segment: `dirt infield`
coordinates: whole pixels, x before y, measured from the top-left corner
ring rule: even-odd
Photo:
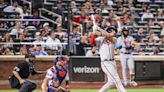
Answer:
[[[73,89],[98,89],[105,83],[99,83],[85,82],[82,83],[74,82],[73,83],[72,82],[70,86],[72,90]],[[136,87],[134,88],[164,88],[164,84],[155,85],[153,84],[154,85],[150,84],[140,84]],[[7,84],[0,84],[0,90],[7,90],[12,88]],[[41,84],[40,82],[37,86],[38,90],[39,89],[41,88]],[[133,88],[135,87],[127,86],[129,87],[125,87],[128,88]],[[115,88],[115,86],[111,87],[114,88]]]

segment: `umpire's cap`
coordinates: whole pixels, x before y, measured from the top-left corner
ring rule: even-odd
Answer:
[[[108,27],[104,30],[107,31],[109,33],[111,33],[113,29],[117,34],[117,28],[113,27],[115,26],[111,26],[109,27]]]
[[[30,53],[31,54],[25,54],[25,58],[35,58],[35,56]]]

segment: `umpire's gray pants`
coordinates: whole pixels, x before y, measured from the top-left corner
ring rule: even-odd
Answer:
[[[33,82],[29,80],[25,80],[27,81],[22,85],[21,86],[19,90],[19,92],[32,92],[32,90],[36,89],[37,85]]]

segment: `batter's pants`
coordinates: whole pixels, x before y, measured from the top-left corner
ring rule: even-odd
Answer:
[[[126,91],[121,82],[117,72],[117,69],[115,61],[102,61],[101,64],[102,69],[105,74],[107,75],[107,79],[108,79],[106,84],[104,85],[103,86],[98,92],[107,92],[108,88],[109,89],[114,83],[119,91],[120,92],[126,92]]]

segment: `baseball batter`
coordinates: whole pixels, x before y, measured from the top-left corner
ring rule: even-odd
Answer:
[[[137,84],[134,80],[134,64],[133,57],[131,53],[132,49],[133,49],[134,41],[133,37],[129,36],[129,29],[126,27],[124,27],[122,31],[122,36],[121,36],[117,39],[117,43],[116,47],[119,49],[120,49],[120,59],[122,67],[123,84],[125,86],[129,85],[128,84],[128,83],[133,86],[137,86]],[[130,77],[130,82],[128,82],[127,77],[126,70],[126,66],[127,64],[129,69],[130,73],[129,71]]]
[[[107,76],[108,80],[106,84],[104,85],[103,86],[98,92],[107,92],[108,89],[115,83],[116,86],[119,91],[120,92],[126,92],[126,91],[122,84],[118,75],[117,70],[116,64],[114,58],[114,50],[116,39],[114,37],[117,32],[117,31],[114,27],[110,27],[105,30],[102,29],[98,27],[97,28],[101,34],[102,36],[103,37],[98,37],[96,40],[100,42],[101,46],[100,44],[99,54],[100,52],[101,66],[101,67],[104,72]]]

